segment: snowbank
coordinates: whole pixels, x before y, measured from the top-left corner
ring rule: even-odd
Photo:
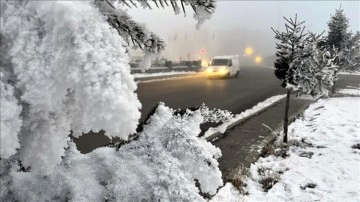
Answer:
[[[360,129],[359,98],[332,98],[334,99],[321,100],[315,104],[311,105],[304,115],[304,120],[298,120],[290,126],[290,139],[295,140],[304,141],[313,145],[303,148],[294,146],[290,147],[289,157],[284,159],[271,156],[265,159],[261,159],[251,167],[251,170],[253,179],[249,181],[250,201],[266,200],[273,201],[288,201],[292,200],[303,201],[356,201],[360,195],[360,165],[355,163],[360,161],[359,155],[359,151],[351,148],[353,144],[360,143]],[[256,175],[259,168],[266,168],[275,172],[284,172],[280,180],[268,193],[264,193],[259,186],[258,181],[262,177]],[[315,184],[316,188],[311,188],[305,187],[310,184]],[[302,157],[306,154],[312,155],[310,157]]]
[[[354,71],[356,72],[338,72],[339,75],[360,75],[360,72],[358,71]]]
[[[234,116],[230,121],[224,123],[217,127],[213,128],[209,128],[208,131],[206,131],[204,136],[201,137],[205,138],[205,139],[211,136],[215,133],[220,132],[220,133],[224,133],[228,127],[229,126],[233,124],[249,117],[259,112],[265,108],[286,97],[286,95],[276,95],[278,96],[273,96],[257,104],[253,107],[250,109],[246,110],[243,112]]]
[[[357,96],[360,96],[360,84],[357,85],[359,86],[347,86],[347,87],[343,89],[340,89],[336,92],[343,95]]]
[[[247,196],[241,195],[229,184],[219,191],[220,196],[213,199],[212,201],[358,201],[360,197],[360,145],[356,146],[360,141],[360,97],[346,97],[344,98],[335,98],[323,99],[313,104],[305,111],[303,119],[296,120],[289,128],[290,134],[289,142],[293,142],[293,146],[290,147],[285,158],[273,156],[261,158],[255,163],[251,165],[246,189],[250,193]],[[260,182],[268,177],[277,180],[271,189],[265,192],[263,186]]]
[[[168,72],[152,73],[137,73],[133,74],[134,78],[145,78],[158,77],[165,76],[182,75],[188,74],[190,75],[198,73],[196,72],[190,71],[190,72],[188,71],[184,72],[186,71],[181,71],[177,72],[173,71],[174,72]]]

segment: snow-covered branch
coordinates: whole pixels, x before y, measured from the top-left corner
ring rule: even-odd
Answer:
[[[95,3],[106,17],[111,26],[114,27],[127,43],[128,46],[132,46],[134,49],[139,48],[143,51],[145,55],[142,62],[140,63],[140,67],[144,70],[149,68],[151,60],[155,59],[165,48],[165,42],[155,34],[149,31],[143,26],[137,23],[124,11],[122,6],[118,6],[118,4],[129,7],[133,6],[137,7],[136,2],[140,3],[142,7],[151,9],[150,2],[143,0],[130,1],[120,0],[96,0]],[[194,11],[194,17],[198,22],[198,27],[207,19],[209,19],[215,10],[215,0],[198,0],[194,1],[186,0],[181,0],[180,3],[182,7],[185,14],[185,5],[190,5]],[[176,14],[180,13],[179,1],[169,0]],[[169,6],[168,1],[158,0],[154,0],[153,2],[158,8],[161,4],[161,7],[165,8],[165,5]]]
[[[144,126],[144,131],[140,133],[137,140],[123,146],[118,150],[107,147],[99,148],[88,154],[81,154],[76,148],[75,144],[70,143],[62,162],[55,167],[53,173],[46,178],[27,171],[16,161],[7,161],[1,160],[0,169],[2,190],[0,197],[0,201],[49,201],[53,200],[64,201],[182,201],[206,201],[199,194],[199,190],[195,183],[195,179],[199,182],[201,191],[213,195],[223,183],[217,160],[221,155],[221,151],[210,143],[196,136],[200,133],[200,125],[204,119],[199,109],[183,116],[175,115],[173,110],[160,103],[149,121],[151,124]]]

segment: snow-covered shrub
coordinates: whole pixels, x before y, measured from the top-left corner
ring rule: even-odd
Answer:
[[[348,40],[343,50],[339,52],[339,56],[342,60],[342,62],[343,68],[340,70],[345,71],[360,71],[360,32],[358,31]]]
[[[0,201],[8,201],[14,199],[21,201],[105,201],[204,201],[199,194],[199,190],[195,185],[195,178],[200,184],[200,188],[203,193],[215,194],[218,187],[222,185],[221,173],[216,159],[221,156],[221,151],[205,140],[197,137],[200,132],[200,124],[205,120],[200,111],[189,111],[183,115],[174,115],[172,110],[160,103],[155,113],[149,120],[148,125],[144,125],[144,131],[140,133],[137,140],[121,147],[118,151],[114,148],[105,147],[99,148],[88,154],[81,154],[76,148],[75,144],[70,143],[63,160],[61,164],[57,165],[51,175],[44,177],[31,172],[19,172],[20,168],[17,161],[7,161],[1,160],[2,191]]]
[[[248,194],[246,190],[246,186],[247,186],[246,182],[249,171],[249,169],[243,165],[241,165],[241,166],[231,170],[229,175],[230,181],[232,184],[241,194],[246,195]]]
[[[123,41],[116,31],[109,26],[104,17],[90,2],[86,1],[75,2],[71,1],[30,1],[26,2],[8,1],[1,4],[7,8],[2,12],[1,33],[11,44],[8,55],[11,61],[11,67],[16,77],[15,87],[21,91],[20,102],[28,104],[28,106],[23,117],[23,128],[19,134],[21,147],[20,158],[25,166],[31,166],[33,172],[46,174],[51,172],[55,165],[60,163],[65,151],[70,130],[76,138],[83,132],[105,130],[108,137],[118,137],[126,139],[128,135],[135,132],[140,114],[139,109],[141,105],[134,91],[137,87],[130,72],[127,55],[122,47]],[[6,113],[6,109],[0,113]]]
[[[2,158],[7,158],[16,153],[16,151],[20,146],[18,138],[18,134],[21,128],[22,124],[22,120],[20,119],[20,115],[22,107],[18,105],[17,100],[14,96],[14,88],[10,84],[6,83],[5,76],[0,71],[0,89],[1,93],[0,102],[1,102],[0,107],[1,114],[0,137],[0,153]]]
[[[181,200],[194,201],[202,200],[195,185],[195,179],[201,183],[201,191],[213,194],[222,183],[221,176],[216,159],[221,155],[220,150],[198,137],[199,127],[204,118],[199,111],[174,116],[171,110],[161,105],[137,140],[117,150],[109,147],[99,149],[86,155],[79,153],[69,136],[77,137],[91,130],[95,132],[104,130],[109,138],[116,137],[127,140],[128,136],[135,133],[140,115],[141,105],[135,92],[137,86],[131,73],[126,49],[130,46],[129,37],[146,51],[158,54],[164,47],[164,43],[154,35],[125,16],[124,11],[113,6],[114,1],[32,1],[28,0],[18,1],[7,0],[0,2],[1,14],[1,52],[0,60],[1,68],[1,106],[0,201],[126,201],[151,200],[177,201]],[[184,1],[200,13],[202,6],[212,14],[214,1]],[[124,24],[113,23],[115,18]],[[144,4],[148,2],[138,0]]]
[[[319,47],[319,44],[321,44],[321,36],[313,33],[309,33],[307,38],[303,42],[302,47],[296,50],[295,54],[296,56],[293,62],[294,70],[293,68],[292,80],[293,84],[287,84],[287,88],[293,92],[298,95],[309,95],[316,96],[327,95],[329,91],[333,85],[336,78],[337,67],[334,63],[336,56],[333,52],[333,54],[328,50],[324,47]]]

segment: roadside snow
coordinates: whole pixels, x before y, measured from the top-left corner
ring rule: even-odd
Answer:
[[[357,86],[347,86],[347,88],[346,89],[342,89],[338,90],[338,92],[337,93],[345,95],[360,96],[360,84],[359,86],[355,87]]]
[[[198,72],[190,71],[181,71],[177,72],[173,71],[171,72],[167,72],[151,73],[137,73],[133,74],[134,78],[148,78],[155,77],[166,76],[179,75],[190,74],[188,75],[195,74]]]
[[[356,89],[342,89],[337,92],[341,94],[351,95],[360,96],[360,90]]]
[[[222,187],[219,191],[210,201],[213,202],[235,202],[240,201],[241,196],[238,190],[230,183],[226,183],[224,187]]]
[[[205,139],[209,137],[215,133],[220,132],[220,133],[224,133],[229,126],[244,119],[257,113],[267,107],[279,101],[285,97],[287,96],[285,95],[276,95],[278,96],[273,96],[269,98],[264,101],[257,104],[253,107],[250,109],[246,110],[243,112],[239,114],[235,115],[235,117],[228,122],[226,122],[217,127],[211,128],[208,129],[203,137]]]
[[[342,75],[360,75],[360,72],[340,72],[337,74]]]
[[[343,97],[339,98],[322,99],[311,105],[304,113],[304,118],[296,120],[289,128],[289,142],[297,142],[297,144],[292,144],[287,152],[287,157],[283,158],[272,155],[265,158],[261,158],[255,163],[251,165],[246,189],[250,195],[240,196],[231,185],[224,186],[219,192],[219,196],[213,198],[211,201],[322,201],[359,201],[360,197],[360,150],[354,146],[360,143],[360,97]],[[264,191],[260,181],[268,177],[278,178],[278,182],[267,192]]]

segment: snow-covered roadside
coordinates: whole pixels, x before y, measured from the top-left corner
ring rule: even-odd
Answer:
[[[272,155],[265,158],[259,158],[257,162],[251,165],[246,182],[248,195],[242,195],[229,183],[219,191],[219,193],[210,201],[313,201],[359,201],[360,197],[360,103],[360,97],[338,97],[334,98],[322,99],[311,105],[304,113],[303,118],[297,120],[289,126],[289,144],[291,144],[285,158]],[[264,191],[262,181],[266,179],[275,179],[277,182],[266,192]]]
[[[360,84],[356,85],[358,86],[348,86],[344,89],[340,89],[336,92],[339,94],[353,96],[360,96]]]
[[[217,127],[211,128],[208,129],[203,137],[204,138],[206,139],[207,138],[218,132],[223,133],[225,132],[228,127],[229,126],[243,119],[245,119],[257,113],[265,108],[286,97],[286,95],[277,95],[269,98],[264,101],[260,102],[250,109],[246,110],[243,112],[234,116],[235,117],[228,122],[226,122]]]
[[[337,74],[342,75],[360,75],[360,72],[340,72]]]
[[[190,71],[181,71],[175,72],[177,71],[173,71],[171,72],[167,72],[151,73],[137,73],[133,74],[134,78],[145,78],[160,77],[165,76],[182,75],[188,74],[190,75],[195,74],[198,72]]]

